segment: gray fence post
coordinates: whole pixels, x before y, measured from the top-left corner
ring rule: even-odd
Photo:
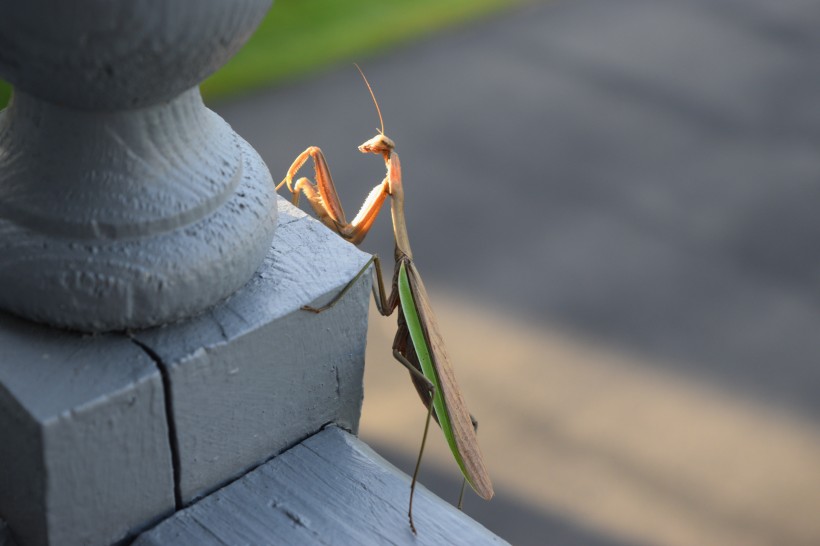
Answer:
[[[106,331],[149,326],[194,315],[227,296],[246,282],[262,262],[276,226],[274,195],[268,171],[254,150],[202,103],[196,86],[240,48],[269,8],[272,0],[85,0],[78,2],[1,0],[0,7],[0,74],[15,86],[13,99],[0,123],[0,307],[36,321],[86,331]]]

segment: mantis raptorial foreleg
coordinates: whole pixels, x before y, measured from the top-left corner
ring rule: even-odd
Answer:
[[[355,218],[348,224],[326,160],[320,148],[312,145],[296,157],[284,179],[276,187],[277,192],[284,184],[292,194],[293,205],[298,205],[300,193],[304,194],[319,219],[327,226],[337,232],[340,236],[354,244],[359,244],[366,236],[377,216],[388,193],[388,185],[386,179],[372,189]],[[316,183],[305,177],[299,178],[294,185],[293,179],[308,159],[313,159]]]

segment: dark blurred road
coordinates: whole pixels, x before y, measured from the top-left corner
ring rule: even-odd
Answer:
[[[820,5],[814,0],[561,0],[532,4],[487,21],[361,62],[380,100],[388,135],[396,141],[404,170],[408,220],[417,260],[428,283],[484,306],[493,306],[639,356],[645,364],[785,413],[820,427],[820,107]],[[217,111],[257,148],[278,180],[295,156],[310,144],[324,149],[349,215],[384,174],[379,159],[358,154],[354,147],[372,135],[379,122],[355,68],[343,65],[307,80],[218,106]],[[392,256],[389,214],[383,215],[363,248]],[[784,527],[768,536],[797,543],[819,539],[812,529],[789,536]],[[667,544],[663,534],[625,534],[620,536]]]

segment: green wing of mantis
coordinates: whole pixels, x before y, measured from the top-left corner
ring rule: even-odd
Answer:
[[[432,404],[438,421],[453,455],[463,474],[476,492],[485,499],[493,497],[493,489],[480,452],[471,419],[456,382],[452,367],[444,349],[444,345],[423,284],[412,262],[402,261],[400,266],[398,285],[401,307],[423,375],[437,388]]]

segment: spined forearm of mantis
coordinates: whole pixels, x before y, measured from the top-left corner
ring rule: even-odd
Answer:
[[[393,356],[410,371],[413,383],[428,411],[423,438],[412,480],[408,514],[411,529],[416,532],[412,512],[414,490],[431,417],[435,418],[465,479],[481,498],[489,500],[493,495],[493,488],[480,451],[476,435],[477,424],[468,411],[462,396],[425,288],[412,256],[404,212],[404,198],[400,161],[393,141],[386,136],[380,110],[369,84],[362,74],[375,103],[382,127],[378,134],[358,147],[361,152],[382,155],[386,168],[386,176],[370,193],[359,212],[351,222],[347,222],[325,159],[319,147],[310,147],[296,158],[277,190],[285,184],[292,194],[294,204],[298,203],[300,193],[304,194],[320,221],[348,241],[358,244],[366,237],[386,198],[390,195],[395,245],[395,264],[390,293],[386,294],[378,257],[374,256],[344,289],[328,304],[320,308],[303,308],[315,312],[322,312],[332,307],[343,298],[352,284],[373,265],[376,279],[374,293],[378,310],[387,317],[399,306],[398,327],[393,346]],[[298,171],[311,158],[315,167],[315,183],[304,177],[292,182]]]

